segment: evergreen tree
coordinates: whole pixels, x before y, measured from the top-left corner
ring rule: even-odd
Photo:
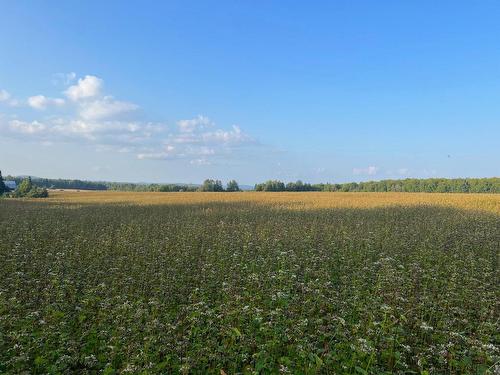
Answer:
[[[4,182],[1,171],[0,172],[0,195],[1,195],[7,191],[7,189]]]
[[[240,189],[238,183],[234,180],[230,180],[227,184],[226,191],[229,192],[233,192],[240,191]]]
[[[203,192],[220,192],[224,191],[224,189],[221,181],[220,180],[206,179],[203,183],[199,190]]]

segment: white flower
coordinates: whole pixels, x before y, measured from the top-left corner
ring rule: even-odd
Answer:
[[[428,325],[428,323],[424,321],[424,322],[421,323],[420,328],[424,330],[425,331],[433,331],[434,328],[432,326]]]

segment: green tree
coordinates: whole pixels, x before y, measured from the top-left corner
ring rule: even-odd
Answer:
[[[469,182],[465,179],[462,184],[461,187],[461,192],[466,193],[470,192],[470,187],[471,189]]]
[[[0,195],[4,194],[7,190],[7,189],[4,182],[1,171],[0,172]]]
[[[235,192],[240,191],[240,189],[238,184],[235,180],[231,180],[227,183],[226,190],[228,192]]]
[[[32,177],[28,177],[23,180],[15,191],[14,194],[15,197],[41,198],[45,198],[48,197],[48,193],[47,189],[33,185],[31,178]]]
[[[33,188],[31,177],[28,177],[23,180],[16,190],[16,195],[20,197],[23,197],[27,195]]]
[[[220,180],[206,179],[203,183],[199,190],[203,192],[220,192],[224,191],[224,189],[221,181]]]
[[[27,193],[26,197],[33,198],[47,198],[48,196],[48,192],[46,188],[34,187]]]
[[[270,180],[265,182],[263,190],[266,191],[271,191],[276,192],[285,191],[286,187],[284,183],[278,180]]]

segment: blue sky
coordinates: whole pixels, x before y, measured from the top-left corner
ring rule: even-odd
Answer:
[[[249,185],[268,179],[342,182],[412,177],[473,177],[500,176],[500,3],[495,1],[337,1],[333,2],[221,1],[214,2],[98,1],[14,1],[0,4],[0,167],[3,173],[99,180],[167,182],[199,182],[206,178],[234,179]]]

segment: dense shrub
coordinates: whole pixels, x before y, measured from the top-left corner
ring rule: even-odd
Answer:
[[[30,177],[24,179],[13,193],[11,193],[11,196],[17,198],[44,198],[48,197],[48,193],[47,189],[43,188],[33,185],[32,181]]]

